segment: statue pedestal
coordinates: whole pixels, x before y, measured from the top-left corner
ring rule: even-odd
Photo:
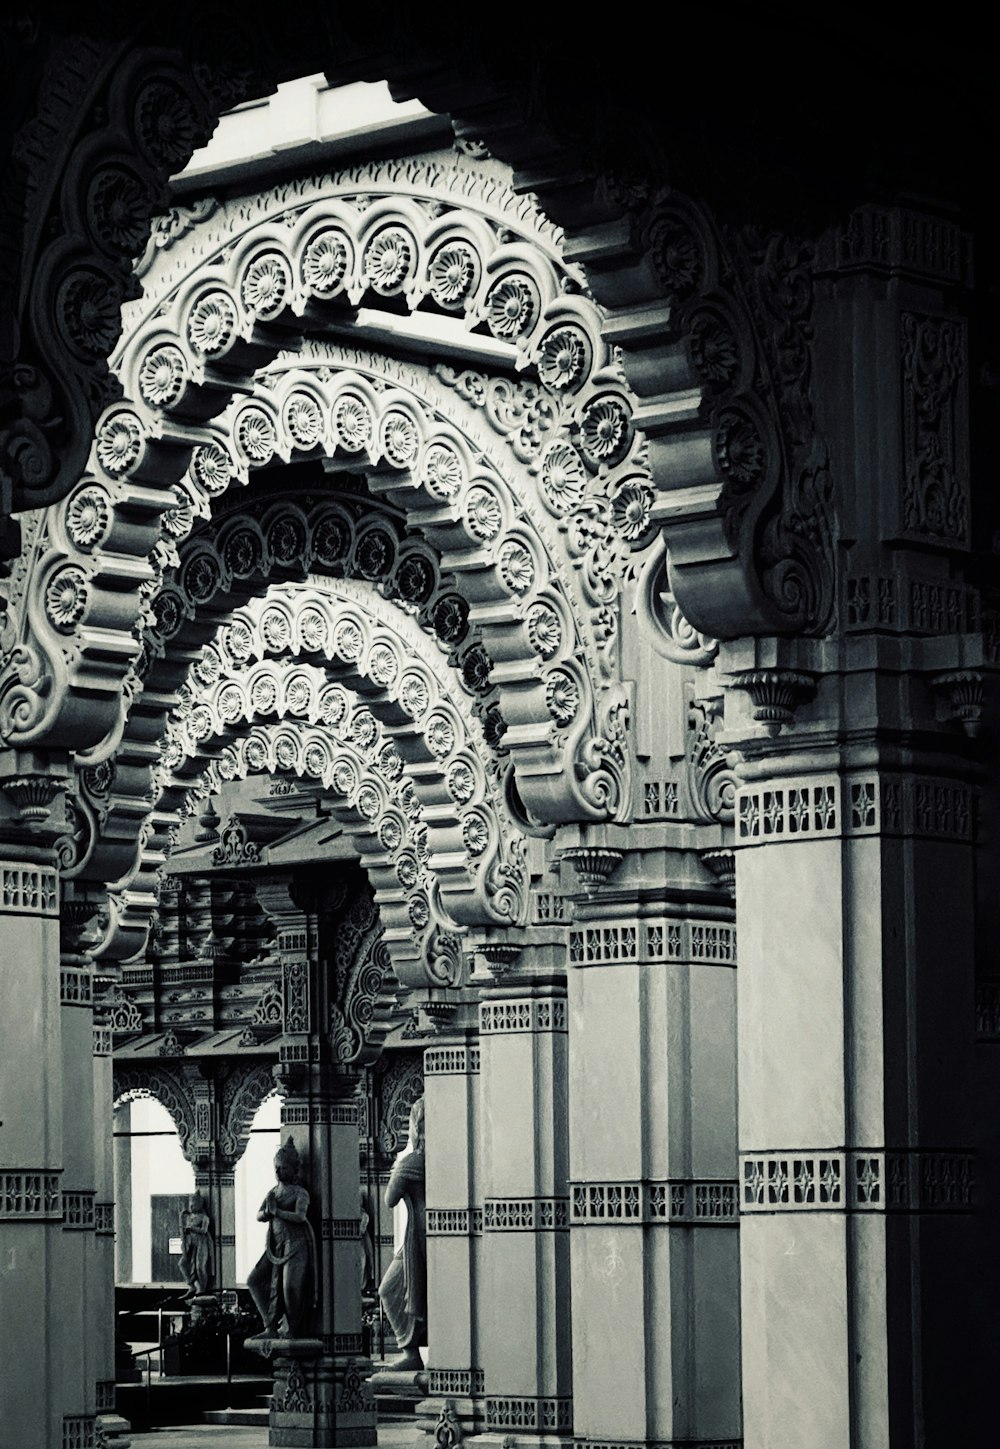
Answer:
[[[426,1369],[394,1369],[390,1360],[375,1365],[376,1370],[369,1381],[381,1413],[402,1417],[414,1414],[418,1403],[427,1397],[428,1389],[428,1375]]]
[[[245,1340],[244,1347],[273,1361],[274,1384],[269,1423],[269,1445],[287,1449],[338,1449],[345,1445],[355,1449],[377,1445],[374,1397],[370,1386],[371,1360],[357,1355],[331,1356],[324,1352],[321,1338],[294,1339],[262,1334]]]

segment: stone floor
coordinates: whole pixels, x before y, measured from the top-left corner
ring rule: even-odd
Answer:
[[[135,1449],[267,1449],[268,1438],[266,1426],[250,1427],[239,1425],[198,1424],[187,1426],[175,1426],[159,1428],[147,1433],[133,1434],[130,1440]],[[412,1420],[388,1420],[379,1424],[378,1435],[379,1449],[411,1449],[417,1431]]]

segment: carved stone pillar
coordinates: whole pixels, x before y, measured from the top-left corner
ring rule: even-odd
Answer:
[[[63,1303],[78,1285],[75,1270],[66,1282],[69,1249],[84,1237],[63,1229],[64,1208],[85,1212],[85,1201],[63,1198],[64,1183],[74,1191],[94,1190],[92,1179],[70,1184],[63,1172],[63,1015],[76,1011],[82,1024],[88,1009],[61,1005],[59,917],[59,880],[55,868],[29,851],[24,859],[0,859],[0,929],[5,965],[0,974],[0,1017],[8,1026],[0,1059],[0,1101],[4,1103],[0,1150],[0,1278],[4,1308],[0,1318],[0,1363],[18,1368],[0,1374],[0,1422],[16,1432],[19,1441],[43,1449],[63,1449],[65,1424],[68,1443],[84,1443],[94,1429],[94,1386],[86,1371],[86,1349],[78,1332],[71,1336]],[[85,1128],[93,1142],[89,1108]],[[85,1060],[89,1071],[91,1044],[88,1038]]]
[[[689,856],[661,849],[622,859],[609,883],[575,896],[569,933],[570,1095],[570,1213],[573,1284],[574,1435],[577,1444],[702,1444],[731,1449],[740,1443],[739,1254],[735,1132],[736,936],[732,911],[714,887],[701,884]],[[644,1385],[643,1392],[624,1392],[623,1385]]]
[[[573,1435],[572,1352],[569,1329],[570,1312],[567,1120],[567,1004],[562,941],[547,941],[540,931],[521,953],[489,946],[482,952],[493,978],[485,971],[480,1016],[480,1051],[483,1112],[479,1163],[483,1204],[481,1259],[477,1282],[477,1331],[485,1380],[485,1420],[483,1441],[499,1443],[515,1435],[519,1443],[553,1442]],[[531,1313],[503,1312],[503,1305],[531,1305]]]
[[[739,927],[739,1121],[744,1413],[746,1449],[806,1443],[813,1449],[964,1442],[975,1438],[976,1284],[973,1216],[976,1171],[970,1147],[973,1030],[973,803],[971,788],[950,772],[944,752],[921,764],[892,757],[808,750],[800,737],[784,753],[757,744],[737,798],[737,915]],[[878,679],[846,683],[856,725],[878,697]]]
[[[311,1196],[310,1209],[317,1245],[317,1300],[312,1330],[296,1340],[270,1340],[275,1378],[270,1421],[271,1445],[304,1445],[316,1449],[376,1444],[375,1411],[370,1385],[371,1361],[362,1354],[359,1141],[355,1075],[317,1066],[304,1069],[297,1065],[288,1072],[282,1110],[282,1138],[292,1138],[303,1165],[302,1174]]]
[[[95,974],[94,990],[95,994],[92,1040],[93,1054],[95,1233],[91,1301],[90,1332],[93,1340],[96,1408],[99,1426],[108,1436],[125,1426],[116,1412],[115,1385],[115,1256],[116,1240],[113,1117],[113,1072],[110,1029],[102,1000],[110,983]],[[129,1270],[131,1266],[131,1237],[129,1233]]]
[[[426,1147],[428,1328],[428,1401],[420,1410],[432,1432],[447,1399],[464,1434],[481,1430],[484,1420],[484,1373],[480,1349],[483,1316],[497,1308],[481,1290],[482,1217],[479,1157],[480,1107],[480,1051],[476,1029],[442,1032],[424,1051],[424,1086]]]

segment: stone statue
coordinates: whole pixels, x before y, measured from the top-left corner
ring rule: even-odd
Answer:
[[[384,1200],[387,1207],[394,1208],[401,1200],[407,1207],[407,1223],[403,1244],[393,1258],[379,1286],[379,1296],[402,1354],[392,1365],[393,1370],[420,1370],[424,1366],[418,1347],[427,1343],[425,1191],[424,1125],[424,1100],[422,1096],[414,1102],[410,1115],[407,1149],[397,1158],[385,1191]]]
[[[279,1149],[274,1160],[277,1186],[269,1191],[257,1215],[257,1219],[268,1224],[265,1252],[248,1277],[247,1285],[262,1320],[265,1334],[300,1338],[309,1310],[315,1305],[317,1285],[315,1238],[307,1214],[310,1198],[308,1190],[296,1182],[299,1166],[299,1158],[291,1136]]]
[[[188,1298],[204,1295],[209,1291],[214,1270],[214,1246],[207,1206],[201,1193],[197,1191],[188,1198],[187,1207],[178,1214],[183,1249],[179,1261],[179,1266],[189,1286]]]

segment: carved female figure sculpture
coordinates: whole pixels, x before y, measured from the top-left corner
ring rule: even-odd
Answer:
[[[296,1182],[300,1159],[290,1136],[276,1155],[274,1162],[277,1186],[269,1191],[257,1215],[257,1219],[268,1224],[265,1252],[248,1277],[247,1285],[262,1320],[265,1334],[286,1337],[301,1337],[307,1313],[315,1304],[317,1280],[315,1239],[307,1215],[310,1198],[308,1190]]]
[[[197,1191],[188,1198],[187,1207],[179,1215],[182,1244],[179,1266],[189,1286],[188,1298],[208,1293],[214,1270],[214,1245],[206,1203],[201,1193]]]
[[[404,1201],[407,1209],[407,1224],[403,1243],[390,1264],[379,1286],[380,1299],[402,1353],[392,1366],[404,1370],[424,1368],[419,1348],[427,1342],[425,1191],[424,1126],[424,1099],[420,1097],[411,1110],[407,1148],[395,1162],[383,1199],[389,1209]]]

